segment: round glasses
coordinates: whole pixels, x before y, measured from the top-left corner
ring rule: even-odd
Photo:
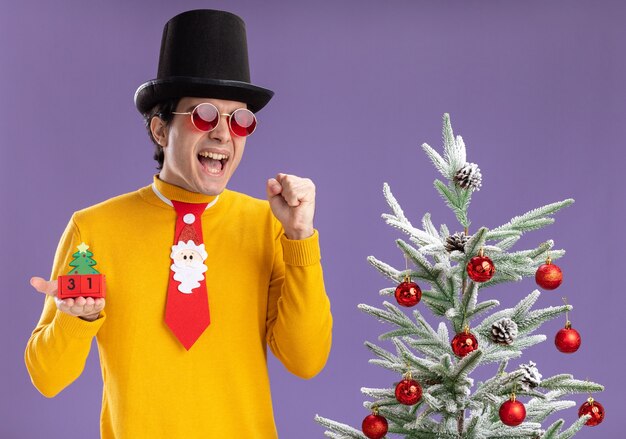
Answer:
[[[220,113],[216,106],[210,103],[200,103],[191,112],[172,112],[172,114],[183,115],[190,115],[193,125],[199,130],[205,132],[211,132],[218,126],[221,116],[227,116],[230,129],[234,134],[240,137],[245,137],[251,135],[254,131],[257,124],[257,120],[254,114],[250,110],[241,108],[236,110],[230,114],[226,113]]]

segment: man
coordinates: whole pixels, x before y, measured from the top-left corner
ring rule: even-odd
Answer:
[[[323,281],[317,232],[313,227],[315,188],[311,180],[281,173],[267,182],[268,202],[225,189],[242,158],[247,138],[257,126],[255,114],[269,101],[274,92],[250,84],[244,23],[239,17],[223,11],[195,10],[176,15],[164,28],[157,78],[140,86],[135,95],[136,108],[145,116],[151,138],[155,143],[160,172],[153,177],[153,184],[76,212],[69,223],[57,248],[50,281],[33,277],[30,284],[47,295],[42,316],[26,347],[25,361],[33,383],[46,397],[53,397],[81,374],[94,335],[97,339],[104,384],[101,423],[101,438],[276,438],[266,361],[266,344],[290,372],[307,379],[322,370],[330,350],[332,319]],[[75,249],[83,242],[88,245],[100,273],[106,274],[107,299],[79,298],[62,300],[57,297],[57,277],[67,273]]]

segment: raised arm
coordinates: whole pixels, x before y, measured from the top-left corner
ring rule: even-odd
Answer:
[[[332,338],[332,317],[330,309],[330,303],[325,291],[320,252],[318,231],[313,228],[313,222],[315,199],[315,187],[311,180],[284,174],[278,174],[277,178],[269,180],[267,186],[268,197],[272,211],[276,219],[274,228],[275,238],[275,252],[272,275],[270,283],[267,322],[267,341],[273,353],[285,366],[291,372],[303,378],[311,378],[321,371],[325,364],[330,351]]]

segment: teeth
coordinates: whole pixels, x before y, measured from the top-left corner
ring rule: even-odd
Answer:
[[[227,159],[228,157],[228,155],[205,151],[200,153],[199,154],[199,155],[204,157],[207,158],[207,157],[212,159],[219,160]]]

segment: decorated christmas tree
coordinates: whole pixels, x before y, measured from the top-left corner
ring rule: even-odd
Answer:
[[[373,413],[365,417],[360,429],[319,416],[315,419],[327,428],[326,436],[332,438],[377,438],[390,437],[452,439],[522,438],[563,439],[573,437],[584,425],[595,426],[604,420],[604,407],[591,397],[578,408],[578,420],[565,429],[562,418],[545,427],[541,424],[553,413],[577,406],[576,402],[563,398],[570,394],[589,394],[603,390],[603,386],[588,380],[579,380],[565,373],[543,379],[535,362],[531,361],[510,368],[509,361],[522,357],[523,350],[546,340],[547,336],[534,333],[545,322],[566,313],[567,324],[554,337],[555,348],[564,353],[576,352],[582,340],[567,318],[572,306],[568,304],[533,309],[540,296],[540,290],[534,290],[513,307],[499,310],[499,301],[485,296],[487,288],[533,276],[540,289],[551,290],[558,288],[562,280],[561,269],[552,262],[565,254],[550,240],[530,249],[511,250],[524,233],[544,227],[555,222],[551,215],[575,201],[570,199],[546,205],[515,217],[505,224],[492,229],[481,227],[470,233],[468,209],[473,193],[480,189],[482,177],[477,164],[467,162],[465,145],[461,136],[454,137],[449,117],[445,113],[443,129],[444,151],[443,157],[426,143],[421,147],[447,182],[435,180],[435,188],[455,214],[463,231],[452,233],[444,223],[437,230],[427,212],[418,228],[408,219],[385,182],[383,192],[392,213],[382,215],[386,223],[408,235],[408,240],[397,239],[396,243],[406,259],[405,267],[398,269],[370,255],[368,262],[394,283],[394,287],[381,289],[380,294],[394,296],[398,305],[385,301],[382,308],[360,304],[359,309],[392,326],[392,330],[381,335],[379,340],[390,340],[395,348],[393,352],[373,343],[364,343],[376,357],[369,362],[397,373],[398,381],[388,388],[361,388],[370,399],[363,405]],[[476,384],[470,376],[476,369],[491,364],[496,375]],[[426,307],[441,321],[435,330],[422,316]],[[409,315],[403,309],[415,307]]]

